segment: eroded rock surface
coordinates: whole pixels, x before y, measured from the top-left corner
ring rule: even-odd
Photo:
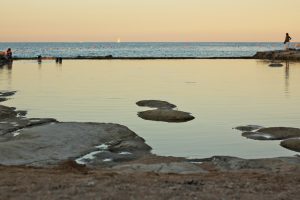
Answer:
[[[12,96],[17,92],[15,91],[0,91],[0,97],[7,97]]]
[[[145,107],[155,108],[164,109],[171,109],[176,108],[176,105],[170,103],[165,101],[155,100],[141,100],[143,101],[139,101],[136,103],[138,106]]]
[[[155,109],[157,110],[152,110],[140,112],[138,114],[139,117],[146,120],[158,121],[171,122],[178,122],[176,123],[182,122],[186,122],[195,119],[191,114],[186,112],[174,110],[162,109]]]
[[[240,131],[253,131],[263,128],[262,126],[256,125],[247,125],[245,126],[240,126],[233,128]]]
[[[242,133],[244,137],[255,140],[283,140],[280,145],[285,148],[295,151],[300,152],[300,129],[298,128],[282,127],[277,127],[263,128],[259,126],[255,125],[250,125],[246,126],[241,126],[234,128],[241,131],[246,131]]]
[[[50,118],[29,118],[17,117],[13,117],[11,118],[7,118],[3,120],[0,120],[0,136],[3,135],[10,133],[15,132],[22,129],[29,127],[35,126],[52,123],[53,122],[57,122],[57,120]]]
[[[51,123],[52,122],[58,122],[54,119],[50,118],[26,118],[23,116],[25,116],[27,112],[25,111],[16,111],[16,109],[12,107],[8,107],[6,106],[0,105],[0,136],[9,133],[28,127],[34,126]]]
[[[152,108],[156,108],[158,109],[139,112],[138,111],[138,116],[143,119],[147,120],[156,121],[170,122],[177,123],[190,121],[196,118],[189,114],[191,113],[175,110],[172,109],[177,107],[175,105],[165,101],[155,100],[143,100],[136,103],[139,106],[143,106]]]
[[[258,130],[254,132],[245,132],[241,135],[250,139],[259,140],[280,140],[297,137],[300,137],[300,129],[296,128],[282,127],[273,127],[269,128],[263,128]]]
[[[124,161],[128,161],[136,159],[146,154],[150,154],[151,147],[146,144],[144,140],[126,127],[118,124],[92,123],[81,123],[77,122],[61,123],[54,119],[49,118],[25,118],[27,111],[18,111],[14,108],[0,105],[0,164],[5,165],[15,165],[46,166],[55,165],[67,160],[75,160],[79,163],[93,166],[98,165],[112,166]],[[16,92],[0,92],[0,96],[11,96]]]
[[[13,133],[9,133],[2,137],[0,144],[0,164],[5,165],[18,165],[45,166],[54,165],[66,160],[75,159],[90,153],[95,152],[93,156],[104,151],[110,152],[109,149],[113,149],[113,152],[120,153],[125,151],[131,154],[145,154],[150,152],[151,148],[146,144],[144,140],[126,127],[121,125],[116,124],[90,123],[67,122],[65,123],[53,123],[40,126],[35,126],[19,130],[17,135]],[[82,160],[87,162],[93,158],[88,157]],[[106,145],[108,149],[99,147],[99,145]],[[112,160],[105,160],[102,162],[108,162]],[[125,143],[127,145],[121,145]]]
[[[4,120],[9,118],[13,118],[17,116],[17,111],[16,113],[15,108],[3,106],[4,105],[0,105],[0,120]]]
[[[290,150],[297,151],[295,152],[300,152],[300,138],[293,138],[285,140],[280,143],[281,146]]]
[[[1,92],[0,90],[0,102],[3,102],[8,100],[7,96],[8,97],[11,96],[15,94],[15,91],[9,92],[3,91]]]

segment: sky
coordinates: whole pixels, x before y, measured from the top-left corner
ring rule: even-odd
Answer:
[[[1,6],[1,21],[0,42],[89,42],[116,42],[119,37],[122,42],[159,42],[163,41],[172,42],[263,42],[280,42],[284,40],[285,33],[289,32],[295,41],[300,41],[300,0],[9,0],[0,0]]]

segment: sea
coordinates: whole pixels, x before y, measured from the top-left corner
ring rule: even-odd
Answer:
[[[250,43],[230,42],[186,42],[157,42],[153,43],[143,42],[120,42],[122,43],[110,42],[105,43],[101,42],[90,42],[74,43],[60,42],[58,43],[0,43],[0,51],[4,51],[8,48],[12,48],[15,57],[24,58],[41,56],[46,57],[66,57],[89,56],[104,56],[111,55],[115,57],[203,57],[207,58],[212,57],[230,57],[253,56],[258,51],[263,51],[283,49],[283,43],[274,43],[254,42]]]

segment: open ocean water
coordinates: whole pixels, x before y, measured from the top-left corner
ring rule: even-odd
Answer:
[[[111,55],[115,57],[229,57],[252,56],[258,51],[265,51],[270,50],[283,49],[283,43],[230,43],[218,42],[188,43],[184,42],[172,43],[132,43],[109,43],[91,42],[89,43],[0,43],[0,51],[4,51],[8,48],[12,48],[15,57],[34,57],[41,55],[44,57],[65,57],[88,56],[102,56]]]

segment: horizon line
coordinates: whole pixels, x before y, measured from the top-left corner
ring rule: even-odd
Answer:
[[[126,41],[122,42],[110,41],[14,41],[5,41],[7,42],[0,41],[0,43],[282,43],[284,42],[272,41],[247,41],[249,42],[245,41]],[[296,41],[292,42],[290,43],[300,43]]]

